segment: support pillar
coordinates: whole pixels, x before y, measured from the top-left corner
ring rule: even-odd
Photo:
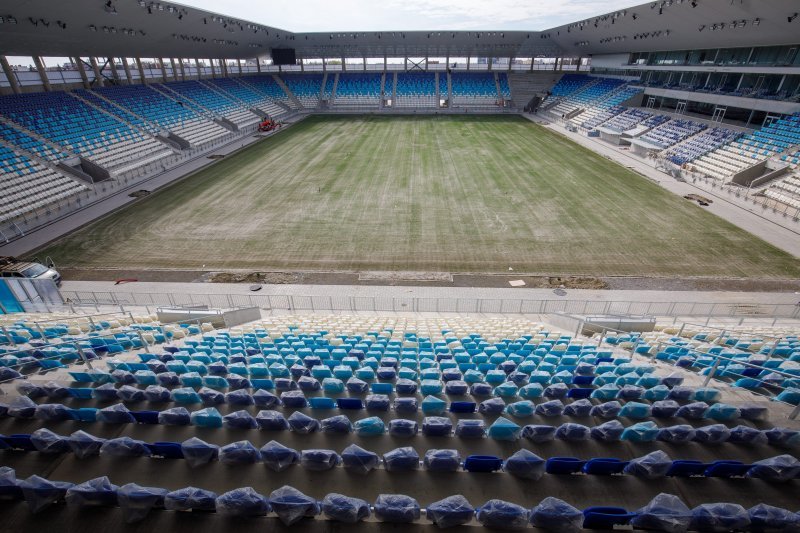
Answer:
[[[40,78],[41,79],[44,90],[48,92],[52,90],[43,62],[40,56],[33,56],[33,59]]]
[[[220,60],[219,59],[220,63],[222,77],[229,77],[226,61],[227,60],[221,59]]]
[[[181,57],[180,59],[179,57],[178,62],[180,68],[181,78],[184,81],[186,81],[186,72],[185,68],[184,61]]]
[[[121,81],[119,75],[118,71],[117,71],[115,62],[113,57],[108,57],[107,59],[109,67],[110,67],[112,75],[112,78],[118,83]]]
[[[366,57],[365,57],[362,58],[363,64],[363,69],[366,73],[367,67]]]
[[[256,57],[255,59],[257,70],[257,72],[260,74],[262,72],[260,58]]]
[[[305,72],[304,65],[304,59],[302,58],[298,61],[300,61],[301,72]]]
[[[323,72],[327,72],[326,64],[326,60],[324,56],[323,55],[322,60]]]
[[[90,84],[86,72],[85,67],[80,57],[76,56],[77,57],[72,58],[81,77],[82,83],[85,89],[90,89]]]
[[[174,81],[178,81],[178,71],[174,58],[170,58],[170,62],[172,73],[173,82]]]
[[[487,57],[487,62],[488,70],[491,71],[492,71],[493,62],[491,57],[489,57],[488,59]]]
[[[240,77],[243,73],[241,59],[237,59],[237,62],[239,75]]]
[[[346,65],[346,60],[344,56],[342,56],[341,59],[341,69],[343,72],[347,70]]]
[[[561,59],[557,57],[556,59],[555,57],[554,67],[554,71],[558,71],[558,67],[559,59]]]
[[[387,70],[388,59],[387,54],[384,54],[383,69],[385,73]]]
[[[470,59],[471,59],[469,55],[466,58],[466,70],[469,71],[470,69]]]
[[[209,59],[211,70],[212,78],[216,78],[216,71],[213,59]]]
[[[583,58],[579,56],[577,62],[576,68],[576,72],[580,72],[581,63],[582,59]]]
[[[122,58],[122,62],[124,69],[124,70],[128,84],[133,84],[133,79],[131,73],[129,64],[127,60],[128,59],[124,57]]]
[[[104,87],[104,79],[100,71],[97,61],[96,57],[92,56],[90,58],[90,63],[92,67],[95,77],[95,83],[100,87]]]
[[[203,73],[198,58],[194,58],[197,74],[197,78],[198,80],[202,79],[202,75]]]
[[[11,68],[9,64],[5,55],[0,55],[0,63],[8,81],[14,94],[20,94],[20,86],[15,74],[15,73]]]
[[[513,57],[509,57],[509,59],[507,71],[510,73],[512,70],[512,65],[515,58]]]
[[[160,58],[157,58],[158,64],[160,65],[160,69],[162,74],[162,82],[166,83],[168,80],[166,69],[163,59],[163,58],[158,57]]]
[[[147,80],[142,63],[141,58],[137,57],[136,56],[135,61],[136,65],[139,72],[141,81],[139,81],[143,84],[147,84]]]

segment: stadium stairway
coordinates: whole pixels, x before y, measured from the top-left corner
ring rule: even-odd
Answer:
[[[288,97],[289,101],[289,106],[290,110],[295,111],[304,107],[300,100],[298,98],[290,89],[284,81],[279,75],[273,74],[273,78],[277,84],[281,87]]]
[[[508,76],[512,100],[514,104],[517,108],[521,109],[527,106],[535,96],[544,94],[559,81],[562,75],[558,73],[528,73],[524,74],[512,72]]]

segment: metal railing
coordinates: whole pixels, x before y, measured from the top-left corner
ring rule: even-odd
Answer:
[[[800,307],[792,304],[697,302],[655,302],[568,300],[543,300],[520,298],[455,298],[322,295],[150,293],[90,291],[61,291],[66,305],[83,306],[117,306],[123,311],[125,307],[174,306],[207,305],[214,308],[258,307],[266,311],[306,312],[331,311],[354,312],[400,312],[466,314],[546,314],[561,313],[582,314],[704,317],[763,317],[800,318]]]

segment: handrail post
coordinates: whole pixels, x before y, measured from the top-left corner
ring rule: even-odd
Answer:
[[[79,342],[74,342],[75,345],[80,357],[82,360],[86,365],[88,369],[93,370],[93,369],[92,365],[90,361],[85,355],[82,348],[81,347]]]
[[[715,361],[705,379],[702,386],[706,387],[715,374],[718,367],[720,363],[720,358],[716,356]]]
[[[17,343],[15,341],[12,336],[6,328],[5,326],[0,326],[0,329],[13,347],[17,347]]]

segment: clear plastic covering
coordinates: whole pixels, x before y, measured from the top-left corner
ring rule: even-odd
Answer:
[[[386,429],[385,425],[382,419],[378,417],[369,417],[358,420],[354,424],[354,431],[357,436],[373,436],[382,435],[385,433]]]
[[[310,376],[301,376],[297,381],[298,385],[301,390],[308,391],[317,391],[321,390],[321,386],[320,382],[316,379]]]
[[[695,434],[695,430],[691,425],[685,424],[681,424],[679,425],[675,425],[659,429],[656,440],[673,443],[685,443],[693,440]]]
[[[223,420],[222,416],[216,408],[212,407],[208,407],[191,413],[190,418],[193,425],[203,427],[220,428],[223,424]]]
[[[101,447],[107,441],[105,439],[94,436],[81,430],[79,430],[71,434],[68,440],[68,443],[73,453],[76,457],[81,459],[99,454]]]
[[[361,379],[354,377],[352,377],[347,380],[346,385],[347,390],[352,394],[358,395],[365,394],[369,389],[369,384]]]
[[[459,396],[466,395],[469,391],[469,385],[465,381],[461,380],[454,380],[452,381],[448,381],[445,386],[445,393],[449,395]]]
[[[365,407],[367,410],[384,411],[388,411],[391,405],[391,400],[387,395],[381,394],[371,394],[366,396],[365,403]]]
[[[468,438],[479,438],[485,436],[486,429],[484,421],[479,419],[462,419],[457,422],[455,430],[455,434],[457,437]]]
[[[724,424],[714,424],[712,425],[704,426],[696,429],[693,439],[695,441],[710,444],[716,444],[726,442],[730,436],[730,431]]]
[[[603,418],[616,418],[619,414],[622,408],[621,404],[617,401],[611,401],[593,406],[590,412],[590,416],[597,416]]]
[[[323,433],[332,434],[348,434],[353,431],[353,427],[348,417],[344,415],[335,415],[335,416],[324,419],[320,421],[320,428]]]
[[[677,417],[696,420],[704,418],[705,414],[709,407],[707,403],[701,401],[687,404],[680,407],[674,415]]]
[[[690,387],[679,386],[675,386],[671,388],[667,398],[671,400],[687,401],[693,398],[694,393],[694,389]]]
[[[583,398],[572,402],[565,407],[563,415],[575,417],[588,417],[593,406],[592,402],[588,399]]]
[[[536,480],[540,479],[543,475],[545,471],[545,460],[530,451],[526,449],[520,449],[504,461],[503,469],[507,472],[517,477],[525,479]]]
[[[70,420],[74,418],[72,411],[62,404],[52,403],[54,404],[39,404],[35,411],[34,418],[46,421],[59,421]]]
[[[622,433],[621,440],[633,442],[651,442],[655,440],[659,432],[659,428],[653,421],[647,421],[634,424],[626,428]]]
[[[308,496],[291,486],[286,485],[277,489],[270,494],[269,502],[273,510],[284,525],[289,526],[297,522],[306,517],[314,517],[320,513],[320,507],[318,502],[313,498]]]
[[[264,389],[260,389],[253,393],[252,397],[256,406],[263,408],[270,409],[279,406],[281,402],[278,396]]]
[[[437,472],[441,472],[446,471],[450,472],[459,470],[461,462],[461,457],[457,449],[428,449],[424,455],[423,464],[426,470]]]
[[[421,406],[423,413],[431,415],[437,415],[441,414],[445,412],[448,403],[445,400],[429,395],[425,397],[424,396]]]
[[[394,419],[389,422],[388,431],[389,435],[397,437],[414,437],[418,432],[418,424],[415,420],[401,419]]]
[[[517,418],[523,418],[532,416],[535,410],[535,404],[529,400],[524,400],[508,404],[505,409],[506,413]]]
[[[225,394],[225,401],[229,404],[235,406],[250,406],[256,404],[253,398],[244,388],[239,390],[232,391]]]
[[[442,417],[431,416],[423,418],[422,431],[423,435],[430,436],[448,436],[452,433],[453,427],[452,423],[448,417]]]
[[[341,456],[344,467],[351,471],[362,474],[366,474],[381,465],[381,458],[375,453],[364,449],[352,443],[342,451]]]
[[[256,420],[260,428],[264,430],[277,431],[289,430],[289,423],[281,412],[273,410],[260,410],[256,417]]]
[[[170,392],[167,388],[157,385],[150,385],[146,387],[143,393],[145,398],[148,402],[157,403],[163,403],[171,401],[171,396]]]
[[[462,525],[471,521],[475,512],[474,508],[464,496],[459,494],[451,496],[429,504],[426,509],[426,517],[439,528],[447,528]]]
[[[253,444],[246,440],[242,440],[222,446],[219,450],[219,461],[225,464],[252,464],[261,461],[261,453]]]
[[[403,471],[416,470],[419,466],[419,455],[413,447],[399,447],[383,454],[383,462],[387,471]]]
[[[708,408],[704,414],[704,417],[719,421],[731,421],[739,419],[741,416],[741,412],[739,408],[725,403],[715,403]]]
[[[766,421],[769,417],[769,410],[766,406],[754,404],[746,404],[739,406],[741,418],[753,421]]]
[[[619,414],[620,417],[625,417],[635,419],[641,419],[651,417],[651,406],[648,404],[632,401],[628,401],[622,408]]]
[[[284,406],[292,408],[303,408],[307,407],[307,400],[303,392],[298,390],[288,391],[281,393],[280,398]]]
[[[651,412],[652,412],[652,416],[662,418],[671,418],[676,414],[680,407],[680,406],[675,400],[659,400],[654,402],[653,401]]]
[[[127,437],[117,437],[119,438],[109,439],[102,444],[99,452],[101,456],[116,457],[149,457],[151,453],[145,442]]]
[[[565,383],[554,383],[545,388],[543,393],[545,397],[554,398],[564,398],[568,394],[569,388]]]
[[[319,421],[299,411],[295,411],[287,420],[292,431],[301,434],[308,434],[316,431],[319,429],[320,425]]]
[[[628,465],[624,468],[624,473],[647,479],[655,479],[665,476],[672,464],[671,458],[664,452],[659,449],[644,456],[631,460]]]
[[[800,461],[791,455],[785,454],[754,462],[752,468],[748,471],[747,476],[754,478],[766,479],[772,481],[787,481],[796,478],[800,473]]]
[[[690,529],[708,532],[727,532],[733,530],[742,530],[747,528],[750,524],[750,520],[748,512],[740,504],[724,503],[712,503],[699,505],[692,510],[692,516],[690,524]]]
[[[164,506],[164,497],[169,491],[163,488],[145,487],[132,483],[120,486],[117,492],[118,503],[122,511],[127,523],[134,523],[143,520],[152,508],[160,508]]]
[[[500,416],[492,423],[487,432],[487,437],[497,440],[515,441],[519,439],[522,427],[504,417]]]
[[[800,532],[800,514],[794,513],[788,510],[761,503],[749,508],[748,513],[750,520],[750,526],[753,531],[762,531],[788,533],[796,533]]]
[[[556,399],[539,404],[536,406],[535,413],[540,416],[551,417],[562,416],[564,409],[564,405],[561,401]]]
[[[336,493],[330,493],[322,500],[321,507],[322,512],[328,519],[345,523],[356,523],[369,517],[371,513],[369,503],[361,499],[350,497]]]
[[[589,440],[591,431],[590,428],[584,425],[573,423],[565,423],[558,427],[555,434],[555,438],[562,440],[573,441],[584,441]]]
[[[270,512],[271,508],[267,498],[257,492],[251,487],[246,487],[242,488],[238,488],[220,495],[215,502],[216,512],[231,516],[263,516]]]
[[[47,397],[51,399],[61,399],[69,396],[69,388],[64,386],[59,383],[55,381],[49,381],[42,386],[42,390]]]
[[[167,493],[164,498],[164,505],[167,510],[180,511],[190,511],[194,510],[207,512],[211,511],[215,511],[215,502],[218,496],[215,492],[193,487],[187,487]]]
[[[202,387],[197,393],[197,394],[204,405],[208,406],[221,405],[225,403],[225,394],[209,387]],[[191,398],[190,392],[186,397]]]
[[[384,522],[401,523],[409,523],[419,519],[421,512],[419,503],[413,498],[405,495],[395,494],[380,494],[376,500],[374,506],[374,514],[377,519]]]
[[[488,501],[478,509],[477,516],[477,520],[486,527],[491,528],[500,528],[508,530],[518,530],[526,528],[529,520],[530,514],[529,510],[519,505],[499,499],[493,499]]]
[[[15,388],[17,392],[21,395],[29,398],[34,399],[42,397],[46,395],[45,389],[41,386],[35,384],[28,381],[24,381],[17,384]],[[0,375],[0,381],[6,381],[2,379]]]
[[[116,404],[99,410],[97,414],[97,421],[113,424],[117,424],[136,423],[135,419],[126,406],[122,404]]]
[[[46,428],[40,428],[32,433],[30,437],[32,443],[37,450],[42,453],[55,454],[65,453],[71,451],[68,437],[61,436]]]
[[[208,443],[196,437],[193,437],[186,440],[181,443],[181,449],[185,459],[189,466],[193,468],[208,463],[217,457],[219,452],[219,446]]]
[[[540,398],[543,394],[543,387],[538,383],[531,383],[519,388],[518,395],[523,398],[529,399]]]
[[[720,391],[714,388],[702,387],[695,390],[692,398],[696,401],[701,401],[711,403],[718,402],[721,397]]]
[[[191,421],[189,411],[184,407],[175,407],[162,411],[160,411],[158,415],[158,423],[162,425],[171,425],[175,426],[190,425]]]
[[[752,445],[754,446],[766,444],[768,441],[767,436],[763,434],[763,432],[755,428],[743,425],[739,425],[730,429],[730,435],[727,441],[731,443]]]
[[[259,428],[259,425],[255,418],[246,410],[239,410],[228,414],[223,417],[223,423],[225,427],[232,429],[255,429]]]
[[[790,442],[794,442],[791,440],[796,438],[795,437],[800,434],[797,430],[793,430],[788,428],[778,427],[774,427],[767,430],[763,430],[763,434],[767,437],[769,443],[775,446],[786,447],[790,447]]]
[[[309,449],[301,451],[300,465],[307,469],[315,471],[323,471],[332,469],[341,463],[341,458],[335,451],[324,449]]]
[[[503,399],[498,397],[494,397],[486,400],[480,403],[478,407],[478,411],[483,414],[500,414],[505,410],[506,405]]]
[[[400,397],[394,399],[393,406],[395,412],[402,413],[415,413],[418,411],[419,407],[417,399],[414,397]]]
[[[100,401],[113,401],[118,399],[117,390],[113,383],[106,383],[92,389],[92,397]]]
[[[130,385],[124,385],[117,390],[117,395],[119,399],[125,402],[129,402],[133,403],[137,402],[141,402],[145,400],[145,396],[144,391]]]
[[[579,510],[564,501],[554,497],[547,497],[531,510],[531,523],[536,527],[553,531],[578,531],[582,528],[583,520],[583,513]]]
[[[552,441],[555,439],[555,433],[557,428],[555,426],[545,425],[527,425],[522,428],[521,437],[536,443],[540,443]]]
[[[647,505],[636,511],[637,515],[631,521],[631,525],[635,528],[663,531],[669,533],[682,533],[687,531],[692,515],[691,511],[679,497],[670,494],[660,493],[650,501]]]
[[[285,470],[300,461],[300,454],[295,450],[273,440],[263,446],[260,451],[262,460],[265,465],[273,471],[278,472]]]
[[[67,482],[52,481],[33,475],[24,480],[18,481],[17,485],[20,489],[32,513],[36,513],[48,507],[55,502],[64,498],[68,489],[72,488],[75,484]]]
[[[117,494],[118,486],[112,484],[106,475],[101,477],[95,478],[69,488],[65,496],[66,503],[70,506],[79,508],[88,505],[115,505],[117,502]]]
[[[625,428],[619,420],[611,420],[599,425],[591,428],[590,437],[596,440],[606,442],[616,442],[620,440]]]

